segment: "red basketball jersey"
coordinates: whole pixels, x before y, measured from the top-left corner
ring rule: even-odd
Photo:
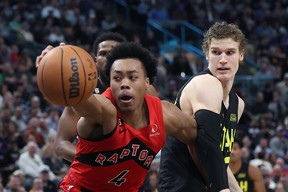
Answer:
[[[113,191],[117,192],[126,191],[137,192],[143,183],[152,161],[156,155],[165,143],[165,137],[164,126],[161,102],[159,98],[148,95],[145,95],[145,100],[147,104],[149,112],[149,125],[138,130],[137,130],[125,123],[122,119],[120,114],[117,115],[118,123],[114,132],[108,137],[99,141],[88,141],[79,137],[74,161],[71,166],[69,172],[64,179],[60,187],[66,191],[80,190],[85,191]],[[114,104],[114,100],[109,88],[102,94],[108,97]]]

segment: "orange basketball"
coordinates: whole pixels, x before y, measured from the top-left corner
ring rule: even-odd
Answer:
[[[83,49],[79,47],[70,45],[56,47],[49,51],[42,59],[39,64],[37,71],[37,80],[38,86],[41,92],[45,97],[49,101],[55,104],[65,106],[71,106],[75,105],[88,98],[93,93],[98,81],[98,74],[95,62],[94,61],[90,54]]]

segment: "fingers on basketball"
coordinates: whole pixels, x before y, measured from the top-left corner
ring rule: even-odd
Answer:
[[[83,49],[77,46],[69,45],[63,45],[56,47],[46,53],[40,61],[38,66],[37,73],[37,83],[40,91],[49,102],[59,105],[66,106],[71,106],[75,105],[88,98],[93,93],[98,81],[98,73],[95,62],[89,53]]]

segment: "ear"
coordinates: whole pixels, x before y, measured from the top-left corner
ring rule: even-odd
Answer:
[[[150,85],[150,81],[149,77],[146,77],[146,86],[145,87],[146,91],[147,91]]]
[[[241,63],[244,59],[244,53],[242,52],[240,52],[239,59]]]
[[[209,55],[209,52],[207,52],[209,51],[205,52],[205,57],[208,62]]]

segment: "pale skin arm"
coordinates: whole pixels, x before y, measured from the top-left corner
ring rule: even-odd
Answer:
[[[221,106],[223,98],[223,89],[221,84],[219,80],[214,77],[210,75],[202,75],[194,78],[186,87],[183,91],[180,102],[181,107],[182,111],[189,115],[193,115],[199,110],[205,109],[219,114],[221,109]],[[195,154],[197,150],[195,147],[187,145],[193,159],[201,172],[201,163],[199,163],[198,158],[193,156],[193,151]],[[226,192],[230,191],[229,189],[225,189],[220,192]]]
[[[227,167],[227,171],[228,177],[229,187],[232,192],[242,192],[242,191],[236,179],[229,166]],[[238,118],[239,116],[238,120],[238,122],[243,113],[245,105],[244,101],[239,97],[238,96],[239,101],[238,114]]]

